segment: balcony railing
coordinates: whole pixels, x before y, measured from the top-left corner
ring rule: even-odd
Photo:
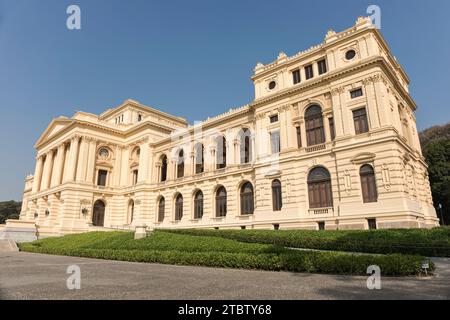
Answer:
[[[333,206],[328,208],[318,208],[310,209],[308,210],[309,214],[314,215],[318,215],[333,214],[334,212]]]
[[[313,152],[322,150],[326,149],[326,144],[324,143],[325,144],[321,144],[308,147],[305,148],[306,152]]]

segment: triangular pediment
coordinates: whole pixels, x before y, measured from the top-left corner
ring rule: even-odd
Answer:
[[[42,143],[56,135],[58,133],[66,128],[74,122],[74,120],[63,117],[61,117],[53,120],[42,134],[36,143],[35,146],[36,147],[42,144]]]

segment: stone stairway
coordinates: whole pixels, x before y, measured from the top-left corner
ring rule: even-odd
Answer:
[[[1,239],[0,242],[0,252],[15,252],[19,251],[19,250],[14,240],[10,239]]]

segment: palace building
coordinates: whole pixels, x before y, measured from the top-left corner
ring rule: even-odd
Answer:
[[[265,64],[258,63],[251,78],[255,88],[255,98],[251,103],[190,126],[186,120],[130,100],[99,115],[77,111],[72,118],[60,117],[53,120],[36,143],[37,152],[35,173],[26,178],[20,221],[36,228],[39,237],[113,228],[125,229],[144,224],[150,228],[178,228],[353,229],[433,227],[439,223],[433,206],[426,164],[422,155],[414,113],[416,106],[408,91],[409,79],[378,30],[372,24],[370,18],[358,18],[354,26],[339,33],[329,30],[322,43],[292,56],[280,53],[275,61]]]

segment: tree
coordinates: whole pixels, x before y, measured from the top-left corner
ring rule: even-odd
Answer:
[[[5,201],[7,202],[0,202],[0,224],[4,224],[7,219],[18,219],[20,214],[21,208],[21,202],[9,201]]]
[[[450,138],[446,138],[442,139],[439,139],[433,142],[428,142],[423,151],[423,153],[429,166],[428,170],[434,205],[438,209],[438,204],[443,205],[443,219],[444,224],[450,224]],[[441,219],[440,215],[438,210],[439,218]]]

